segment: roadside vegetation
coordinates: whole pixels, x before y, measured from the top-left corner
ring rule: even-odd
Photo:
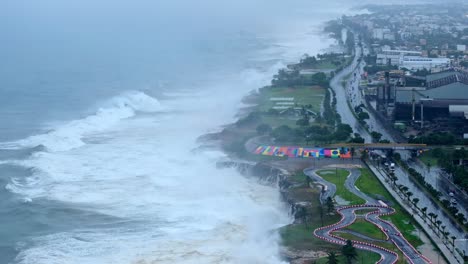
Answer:
[[[407,240],[415,247],[419,246],[423,244],[417,235],[414,234],[416,230],[415,225],[417,223],[413,223],[411,215],[402,208],[385,188],[376,177],[370,170],[366,168],[361,169],[361,175],[356,182],[356,187],[360,189],[363,192],[376,199],[380,199],[396,210],[396,213],[389,216],[382,216],[381,218],[391,221],[404,235]]]
[[[349,171],[344,169],[327,169],[323,170],[317,171],[317,174],[325,180],[332,183],[336,185],[337,190],[335,195],[339,197],[344,200],[351,205],[363,204],[366,201],[351,192],[346,188],[344,184],[346,179],[349,175]]]
[[[339,246],[334,244],[324,243],[323,240],[316,238],[313,234],[313,230],[322,226],[329,225],[339,221],[340,217],[336,214],[329,214],[326,208],[320,204],[319,199],[321,190],[318,188],[311,188],[309,185],[310,182],[308,177],[302,171],[296,173],[289,178],[288,182],[293,186],[288,190],[289,198],[295,200],[302,201],[308,205],[306,206],[296,208],[295,215],[296,222],[293,224],[280,228],[279,232],[283,246],[299,250],[328,251],[332,250],[336,251],[339,250]]]

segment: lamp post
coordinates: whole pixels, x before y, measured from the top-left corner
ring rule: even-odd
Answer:
[[[424,102],[429,101],[433,101],[433,99],[428,97],[424,98],[420,98],[421,114],[421,130],[423,129],[424,123]]]

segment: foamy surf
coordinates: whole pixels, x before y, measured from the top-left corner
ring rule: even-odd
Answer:
[[[274,229],[290,221],[276,189],[243,177],[234,169],[218,170],[215,165],[218,160],[227,158],[222,152],[213,150],[191,151],[197,147],[197,138],[206,131],[207,127],[215,127],[228,118],[238,106],[242,91],[223,101],[223,111],[217,111],[219,99],[224,95],[221,91],[199,92],[159,102],[143,93],[133,92],[113,98],[103,104],[96,114],[61,125],[46,134],[34,136],[21,141],[19,145],[43,144],[47,149],[33,153],[26,159],[9,162],[14,165],[30,168],[31,176],[25,178],[13,177],[7,185],[7,190],[18,195],[29,204],[44,200],[59,202],[77,210],[84,210],[115,219],[119,219],[119,228],[96,219],[96,228],[73,228],[67,231],[36,237],[21,249],[16,261],[21,264],[127,263],[281,263],[278,253],[278,237]],[[260,81],[254,76],[263,76],[250,70],[242,76],[254,86]],[[199,118],[205,116],[201,123]]]
[[[132,117],[138,112],[144,112],[151,113],[161,111],[162,108],[158,100],[142,92],[136,91],[128,91],[103,103],[103,106],[98,109],[95,114],[86,117],[82,119],[75,120],[55,128],[45,134],[35,135],[19,141],[2,143],[0,145],[0,149],[14,149],[30,147],[43,146],[49,151],[64,151],[83,146],[85,144],[82,140],[83,137],[108,129],[118,124],[121,120]]]

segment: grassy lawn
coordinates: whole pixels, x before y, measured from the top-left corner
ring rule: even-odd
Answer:
[[[341,246],[329,243],[317,238],[313,234],[313,230],[320,227],[320,220],[316,223],[312,223],[306,226],[305,224],[296,224],[285,226],[280,229],[280,233],[282,240],[282,244],[289,247],[300,250],[315,250],[334,251],[338,251]],[[327,224],[331,224],[336,221],[327,221],[326,225]],[[336,222],[340,220],[337,218]]]
[[[262,115],[261,120],[262,118],[262,122],[269,125],[274,128],[274,127],[278,127],[282,125],[286,125],[293,128],[296,127],[297,127],[296,122],[297,120],[292,119],[284,117],[269,115]]]
[[[400,264],[407,264],[407,262],[405,256],[400,252],[396,246],[391,243],[373,242],[374,245],[380,246],[387,249],[397,253],[399,257],[398,261],[395,263]],[[363,239],[362,238],[352,235],[353,234],[342,233],[334,233],[341,237],[345,239],[356,240],[354,241],[370,242]],[[376,260],[374,263],[377,262]]]
[[[320,60],[319,62],[312,67],[309,68],[311,69],[335,69],[338,67],[334,64],[333,64],[331,60]],[[304,68],[307,69],[309,69],[308,68]]]
[[[416,234],[414,235],[415,228],[411,221],[411,217],[394,199],[391,195],[380,182],[366,167],[361,170],[361,175],[357,182],[356,181],[356,186],[363,192],[371,196],[375,196],[377,194],[382,197],[387,201],[391,203],[391,205],[396,211],[396,213],[392,215],[382,217],[382,219],[390,220],[400,231],[404,236],[412,245],[416,247],[423,244]]]
[[[275,102],[270,100],[270,98],[275,97],[293,97],[296,104],[301,105],[312,105],[312,110],[316,112],[320,111],[320,106],[322,102],[325,95],[325,89],[319,86],[298,86],[293,88],[283,87],[271,87],[265,88],[261,90],[260,97],[259,110],[263,111],[267,111],[277,104]]]
[[[373,264],[380,260],[380,255],[377,254],[372,252],[360,250],[358,250],[358,255],[357,259],[355,263],[364,264]],[[327,258],[325,257],[320,259],[315,262],[317,264],[326,264],[327,262]],[[347,263],[345,257],[341,255],[338,255],[338,259],[339,263]],[[335,253],[339,254],[339,252]]]
[[[332,215],[327,215],[323,207],[323,218],[320,217],[320,202],[319,204],[320,189],[316,188],[309,188],[306,184],[306,175],[301,171],[293,175],[292,175],[290,180],[295,183],[299,183],[297,187],[290,189],[289,196],[292,199],[308,202],[311,205],[306,208],[309,218],[307,224],[293,224],[280,228],[279,233],[282,239],[282,244],[285,246],[300,250],[323,250],[327,251],[331,250],[338,251],[340,246],[329,243],[327,243],[317,238],[313,234],[313,230],[322,226],[322,218],[323,220],[323,225],[329,225],[337,222],[340,220],[340,216],[336,214]]]
[[[342,169],[328,169],[324,170],[317,171],[317,174],[325,180],[335,184],[337,189],[336,194],[347,201],[352,205],[357,204],[362,204],[366,202],[361,198],[352,193],[345,188],[344,183],[349,174],[349,171]]]
[[[437,161],[438,159],[432,155],[432,151],[426,151],[420,156],[419,157],[419,158],[423,163],[427,165],[430,164],[431,167],[436,166],[437,166],[438,162]]]
[[[371,223],[368,222],[363,219],[357,219],[354,223],[346,228],[347,229],[354,231],[366,236],[376,239],[385,239],[385,235],[384,234],[381,230]]]
[[[308,176],[304,174],[304,172],[302,171],[300,171],[291,176],[294,181],[297,182],[306,184],[306,180]]]
[[[375,211],[375,209],[362,209],[358,210],[355,210],[355,214],[358,215],[364,215],[372,211]]]

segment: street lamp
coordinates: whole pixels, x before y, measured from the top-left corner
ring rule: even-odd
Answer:
[[[423,129],[424,119],[424,102],[428,102],[433,101],[433,99],[428,97],[424,98],[420,98],[421,112],[421,130]]]

